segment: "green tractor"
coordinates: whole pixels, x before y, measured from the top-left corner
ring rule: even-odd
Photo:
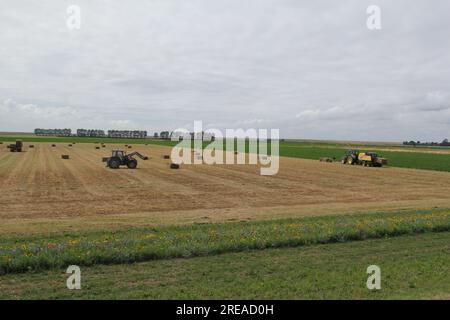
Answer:
[[[359,158],[358,160],[359,151],[357,150],[348,150],[341,160],[342,164],[348,164],[352,165],[359,164]]]
[[[148,160],[148,157],[142,155],[138,152],[133,152],[129,154],[127,154],[122,150],[113,150],[112,152],[112,156],[110,157],[103,158],[103,162],[106,162],[106,166],[112,169],[117,169],[121,167],[119,166],[126,166],[130,169],[134,169],[138,166],[138,162],[135,158],[135,156],[137,156],[143,160]]]

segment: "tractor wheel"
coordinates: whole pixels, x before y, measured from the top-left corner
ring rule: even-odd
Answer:
[[[127,167],[130,169],[135,169],[137,166],[137,161],[135,160],[133,160],[127,163]]]
[[[114,159],[113,159],[109,161],[109,165],[108,166],[113,169],[118,169],[120,166],[120,162],[118,160]]]

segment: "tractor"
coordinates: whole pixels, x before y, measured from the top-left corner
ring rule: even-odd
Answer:
[[[349,150],[346,154],[342,159],[342,163],[345,164],[356,165],[360,165],[372,167],[382,167],[383,165],[387,165],[387,159],[380,157],[374,152],[360,152],[356,150]]]
[[[358,157],[359,151],[355,150],[348,150],[341,160],[342,164],[348,164],[353,165],[358,164]]]
[[[126,166],[130,169],[134,169],[137,167],[138,161],[133,157],[137,156],[143,160],[148,160],[148,157],[143,155],[138,152],[133,152],[129,154],[127,154],[122,150],[113,150],[112,152],[112,156],[110,157],[103,158],[103,162],[106,162],[106,166],[112,169],[117,169],[121,166]]]

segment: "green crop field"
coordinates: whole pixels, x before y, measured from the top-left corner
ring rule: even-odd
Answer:
[[[318,144],[314,145],[302,144],[294,144],[290,143],[286,144],[280,143],[280,155],[289,157],[293,157],[309,159],[318,159],[321,157],[326,157],[335,158],[339,161],[348,148],[354,148],[363,151],[369,151],[376,152],[380,155],[387,158],[390,166],[397,167],[444,171],[450,171],[450,153],[444,154],[417,152],[393,151],[386,151],[378,150],[377,147],[362,147],[358,146],[346,147],[342,146],[338,147],[331,147],[327,145],[322,145]]]
[[[375,152],[384,157],[388,158],[390,166],[417,169],[445,171],[450,171],[450,152],[441,154],[437,153],[413,152],[412,148],[385,146],[391,149],[399,149],[399,151],[388,151],[378,150],[383,146],[377,145],[352,145],[333,143],[311,143],[282,141],[280,144],[280,156],[317,160],[321,157],[328,157],[340,160],[347,150],[354,148],[363,151],[370,151]],[[24,142],[30,142],[89,143],[122,144],[151,144],[169,146],[173,146],[178,143],[170,140],[146,139],[127,139],[105,138],[75,137],[41,137],[25,135],[21,136],[14,136],[0,136],[0,141],[14,141],[21,138]],[[444,148],[417,148],[422,150],[447,150]],[[245,147],[246,151],[249,152],[248,142]],[[202,147],[206,147],[209,143],[205,142]],[[268,148],[270,152],[270,142]],[[226,143],[224,143],[224,148],[226,147]],[[227,143],[233,142],[229,140]]]

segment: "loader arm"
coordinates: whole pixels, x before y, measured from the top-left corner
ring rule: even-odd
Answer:
[[[138,152],[133,152],[129,154],[127,154],[127,156],[131,156],[132,157],[137,156],[143,160],[148,160],[148,157],[146,156],[144,156]]]

